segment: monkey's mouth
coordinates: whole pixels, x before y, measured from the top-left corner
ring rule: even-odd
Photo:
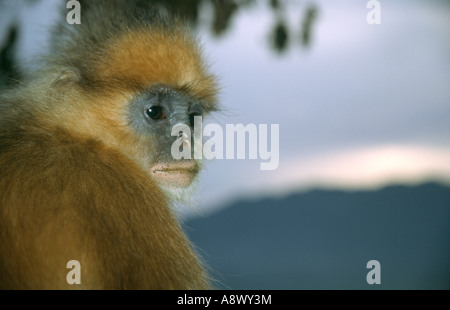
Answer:
[[[190,185],[199,171],[199,168],[195,160],[189,161],[179,161],[175,162],[159,163],[151,167],[151,172],[156,181],[162,183],[162,185],[174,187],[179,187],[184,188]]]

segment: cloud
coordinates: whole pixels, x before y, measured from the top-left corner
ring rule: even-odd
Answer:
[[[274,184],[284,187],[295,187],[302,188],[316,186],[340,188],[371,188],[378,187],[392,183],[418,183],[432,179],[441,181],[450,184],[450,147],[435,147],[400,145],[382,145],[363,148],[344,150],[333,153],[320,155],[314,157],[293,159],[286,162],[274,179]]]

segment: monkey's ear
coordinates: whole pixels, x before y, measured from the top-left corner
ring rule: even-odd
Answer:
[[[79,74],[76,70],[72,69],[64,69],[59,75],[52,83],[51,88],[56,87],[58,87],[78,82],[79,80]]]
[[[67,90],[71,90],[75,84],[79,81],[79,73],[75,70],[69,69],[65,69],[60,72],[58,76],[52,81],[47,94],[48,98],[58,98],[66,93]]]

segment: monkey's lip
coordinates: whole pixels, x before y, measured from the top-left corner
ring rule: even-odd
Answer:
[[[195,161],[178,161],[180,162],[160,163],[152,166],[151,170],[152,174],[156,180],[167,186],[178,187],[186,187],[190,185],[199,171],[199,167]]]

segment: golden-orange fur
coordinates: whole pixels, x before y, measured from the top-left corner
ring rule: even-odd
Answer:
[[[89,10],[78,32],[60,34],[60,44],[48,58],[46,64],[29,83],[0,97],[0,289],[203,289],[211,287],[208,276],[171,210],[167,196],[153,179],[149,170],[149,154],[154,151],[154,138],[143,137],[130,127],[126,115],[131,100],[139,92],[160,84],[201,101],[208,112],[216,109],[216,79],[208,73],[197,44],[178,22],[171,23],[155,17],[156,21],[147,22],[144,15],[134,19],[128,18],[137,12],[130,3],[119,0],[98,1],[85,4]],[[81,265],[81,285],[68,285],[66,263],[71,260],[78,260]],[[111,11],[98,22],[98,12],[112,7]],[[114,19],[129,25],[113,24]],[[115,30],[105,29],[103,24],[111,26]]]
[[[14,137],[9,141],[3,134],[2,147],[9,142],[16,144],[11,151],[3,152],[0,158],[1,171],[0,176],[1,200],[0,289],[67,289],[71,288],[96,289],[183,289],[208,287],[205,275],[187,240],[167,206],[163,195],[142,170],[121,154],[105,147],[97,141],[74,136],[62,129],[54,131],[35,128],[24,128],[24,132],[16,132],[21,138],[22,144]],[[66,283],[66,263],[74,258],[82,265],[82,285],[73,287]]]
[[[171,86],[176,89],[188,89],[192,94],[209,102],[214,102],[216,85],[215,78],[207,73],[203,60],[196,44],[189,35],[180,28],[180,33],[176,36],[165,34],[163,30],[159,32],[151,33],[130,32],[111,43],[112,47],[102,63],[96,71],[100,73],[99,79],[104,81],[120,77],[130,82],[134,82],[143,87],[157,83]],[[123,59],[131,60],[124,63]]]

